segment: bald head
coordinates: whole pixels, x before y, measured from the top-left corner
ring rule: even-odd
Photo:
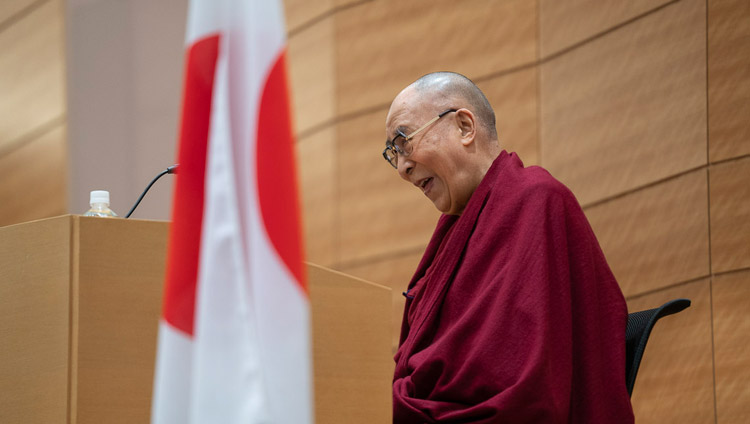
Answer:
[[[460,74],[452,72],[435,72],[423,76],[417,80],[408,87],[413,89],[418,93],[425,96],[437,96],[452,100],[457,100],[464,101],[467,107],[475,113],[478,119],[478,123],[486,133],[487,137],[492,140],[497,140],[496,121],[495,115],[491,105],[481,90],[468,78]]]

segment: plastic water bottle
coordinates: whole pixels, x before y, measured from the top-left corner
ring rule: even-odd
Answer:
[[[117,214],[109,208],[110,200],[109,192],[104,190],[95,190],[90,192],[90,204],[91,208],[83,216],[104,217],[117,217]]]

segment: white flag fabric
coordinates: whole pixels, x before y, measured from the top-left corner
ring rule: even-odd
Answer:
[[[285,34],[281,2],[266,0],[191,0],[188,19],[185,80],[177,175],[169,242],[163,311],[160,325],[152,413],[152,423],[312,423],[312,397],[309,299],[302,261],[299,216],[285,62]]]

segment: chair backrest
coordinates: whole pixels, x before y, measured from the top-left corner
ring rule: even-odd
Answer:
[[[690,306],[691,302],[689,299],[675,299],[664,304],[658,308],[631,313],[629,314],[626,331],[626,381],[628,392],[631,397],[636,377],[645,348],[652,329],[658,320],[663,317],[680,312]]]

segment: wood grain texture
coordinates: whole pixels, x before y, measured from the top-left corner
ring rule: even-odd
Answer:
[[[74,281],[77,300],[74,307],[73,330],[76,334],[77,347],[71,373],[75,373],[75,383],[70,386],[77,408],[77,423],[101,422],[118,423],[149,422],[159,318],[161,314],[163,284],[165,273],[168,225],[164,222],[80,217],[73,217],[78,226],[78,251],[74,253],[78,266]]]
[[[333,15],[344,8],[355,6],[360,3],[373,0],[284,0],[286,22],[288,31],[295,32],[304,27],[315,25],[321,20],[325,18]]]
[[[335,0],[283,0],[284,5],[287,30],[292,31],[309,22],[313,19],[320,17],[334,8]],[[294,37],[290,37],[291,42]]]
[[[585,210],[610,266],[626,296],[647,292],[672,284],[709,275],[708,214],[707,173],[705,169],[692,172],[680,177]]]
[[[289,39],[288,47],[289,57],[289,76],[296,130],[298,134],[306,131],[331,119],[335,116],[335,91],[336,87],[333,28],[334,30],[333,18],[329,17]]]
[[[682,0],[541,65],[541,126],[542,164],[576,193],[582,203],[586,204],[618,194],[706,163],[706,115],[705,2],[698,0]]]
[[[452,70],[474,78],[536,61],[536,2],[523,0],[477,1],[456,2],[445,0],[425,2],[382,0],[364,3],[340,12],[336,18],[338,101],[338,114],[345,114],[389,103],[400,90],[420,76],[433,71]]]
[[[750,309],[750,270],[713,277],[713,321],[715,358],[717,423],[738,424],[750,422],[750,356],[747,352],[748,338],[750,331],[750,319],[747,314]]]
[[[28,142],[6,154],[0,156],[0,226],[18,223],[64,214],[67,210],[67,145],[64,126],[61,125],[34,140]]]
[[[750,153],[750,77],[750,2],[743,0],[708,0],[708,110],[709,158],[713,162]]]
[[[36,128],[64,114],[64,42],[62,0],[52,0],[39,7],[5,30],[0,33],[0,113],[0,154],[15,146],[23,135],[31,132]]]
[[[335,162],[336,157],[335,152],[336,141],[334,128],[328,128],[302,140],[296,144],[299,175],[299,183],[302,205],[306,259],[313,263],[330,267],[337,259],[336,244],[338,227],[336,218],[337,202],[337,186]]]
[[[668,0],[633,0],[629,1],[609,0],[569,0],[565,1],[551,0],[540,0],[539,5],[540,38],[539,43],[542,58],[546,57],[612,28],[670,1]]]
[[[511,151],[518,153],[526,166],[539,164],[537,84],[538,80],[538,67],[532,67],[526,69],[483,81],[477,84],[491,103],[495,111],[499,141],[502,148]]]
[[[0,422],[6,424],[19,423],[68,423],[69,300],[70,248],[70,221],[67,216],[34,223],[0,228],[0,353]]]
[[[359,280],[341,273],[308,264],[307,271],[309,275],[311,307],[315,396],[315,421],[319,423],[392,423],[391,405],[391,384],[394,367],[389,348],[390,332],[389,317],[390,291],[385,287]]]
[[[357,277],[383,285],[391,288],[392,320],[391,334],[392,340],[392,350],[394,355],[398,345],[405,303],[403,293],[407,288],[412,277],[423,254],[422,250],[418,248],[416,252],[407,252],[386,258],[376,259],[362,264],[341,268],[341,271]]]
[[[342,263],[365,260],[376,256],[423,247],[427,244],[440,215],[430,200],[416,187],[400,178],[398,173],[383,158],[381,154],[385,143],[385,120],[387,108],[337,123],[337,175],[339,191],[339,258]]]
[[[33,4],[36,0],[3,0],[0,4],[0,26],[8,24],[12,25],[12,22],[7,22],[11,19],[17,14]]]
[[[657,307],[669,300],[677,298],[689,298],[692,302],[691,307],[677,314],[663,318],[654,327],[644,354],[633,391],[632,401],[637,424],[687,423],[714,423],[710,290],[708,278],[698,281],[663,290],[634,299],[628,299],[629,312],[633,312]]]
[[[712,269],[714,273],[727,271],[746,267],[750,267],[750,183],[750,157],[711,166],[710,171],[710,188],[711,202],[710,206],[711,224],[711,247]]]

